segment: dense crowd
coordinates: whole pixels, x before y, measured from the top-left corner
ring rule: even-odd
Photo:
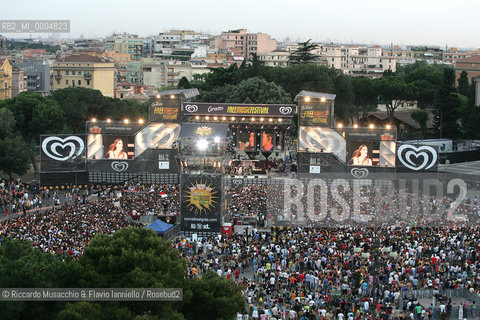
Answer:
[[[189,277],[196,277],[209,270],[232,279],[241,287],[249,307],[237,319],[430,319],[432,309],[409,296],[408,291],[422,289],[465,289],[476,295],[480,294],[480,280],[478,273],[480,266],[480,228],[456,227],[431,227],[417,228],[406,226],[393,226],[378,228],[357,228],[353,227],[276,229],[265,234],[256,230],[248,234],[193,242],[179,240],[175,245],[190,262]],[[479,316],[476,304],[468,302],[460,308],[464,317]],[[452,300],[439,300],[437,306],[444,311],[445,316],[455,310],[452,306]]]
[[[238,319],[333,319],[337,320],[390,319],[431,319],[432,308],[409,293],[413,290],[467,289],[473,296],[480,296],[480,227],[468,223],[437,226],[428,223],[407,225],[399,221],[395,223],[374,225],[364,222],[358,226],[336,224],[332,227],[317,226],[264,229],[248,228],[244,234],[196,240],[176,239],[173,244],[188,261],[188,274],[190,278],[200,277],[209,270],[233,280],[242,291],[249,307],[238,315]],[[85,246],[99,233],[110,234],[121,228],[137,224],[128,217],[134,214],[178,214],[180,202],[178,185],[162,185],[127,183],[121,188],[105,190],[99,198],[88,198],[85,193],[78,190],[65,190],[60,208],[23,213],[0,224],[0,238],[7,237],[27,240],[45,252],[81,255]],[[405,193],[391,197],[387,192],[365,187],[359,192],[367,201],[358,209],[365,214],[390,211],[407,213],[411,216],[431,212],[448,211],[453,200],[447,198],[437,199],[423,197],[419,194]],[[236,216],[259,216],[263,218],[284,208],[282,192],[277,186],[239,186],[228,190],[229,212]],[[466,302],[461,307],[449,298],[438,296],[436,305],[444,315],[462,312],[465,318],[479,315],[475,302]],[[32,200],[26,189],[14,183],[2,185],[2,198]],[[478,198],[464,200],[454,212],[476,217],[478,212]],[[47,203],[58,203],[59,196],[54,190],[37,194],[39,199]],[[348,207],[353,210],[353,191],[338,187],[337,191],[346,201]],[[329,209],[340,208],[338,203],[330,194],[327,201]],[[416,222],[429,222],[420,219]]]

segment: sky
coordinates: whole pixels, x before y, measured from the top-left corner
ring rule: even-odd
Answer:
[[[480,48],[480,0],[345,0],[244,0],[240,1],[216,0],[136,0],[132,1],[94,0],[71,1],[67,0],[1,0],[0,20],[27,19],[33,20],[48,19],[71,20],[71,29],[69,34],[62,34],[61,38],[77,38],[82,35],[87,38],[95,38],[104,37],[115,32],[120,33],[124,32],[148,36],[175,29],[193,30],[215,35],[225,31],[242,28],[246,28],[250,32],[266,32],[279,41],[283,41],[288,37],[295,42],[310,40],[321,42],[391,45],[429,45],[443,47]],[[28,37],[28,34],[2,33],[7,37]],[[32,34],[32,36],[40,35],[44,37],[48,34]]]

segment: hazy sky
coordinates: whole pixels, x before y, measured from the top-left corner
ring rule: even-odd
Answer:
[[[245,28],[252,32],[266,32],[278,40],[284,40],[287,36],[294,40],[307,40],[349,43],[384,44],[425,44],[430,45],[480,48],[480,0],[337,0],[243,0],[239,1],[183,0],[156,1],[152,0],[83,0],[79,1],[61,0],[2,0],[2,10],[0,10],[0,20],[11,19],[71,19],[71,34],[62,34],[62,38],[78,37],[82,34],[86,37],[102,37],[114,32],[126,32],[138,34],[142,36],[152,35],[172,29],[186,29],[215,34],[232,29]],[[22,35],[2,34],[9,37]]]

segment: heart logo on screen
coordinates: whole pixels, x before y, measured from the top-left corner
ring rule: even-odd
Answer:
[[[279,110],[281,114],[287,115],[293,112],[291,111],[294,110],[290,107],[280,107]]]
[[[83,139],[77,136],[69,136],[63,139],[59,137],[55,136],[51,136],[44,139],[42,143],[42,150],[48,157],[57,161],[62,161],[71,160],[81,155],[85,147]]]
[[[233,180],[233,184],[237,187],[243,184],[243,181],[239,179],[235,179],[237,180]]]
[[[403,145],[398,148],[397,153],[398,158],[403,165],[408,168],[415,171],[423,170],[427,170],[433,166],[434,166],[437,161],[437,151],[433,147],[429,146],[425,146],[417,147],[410,145]]]
[[[186,111],[190,113],[193,113],[198,111],[198,106],[196,105],[186,105],[185,108]]]
[[[128,163],[126,162],[113,161],[111,165],[112,169],[118,172],[126,171],[128,168]]]
[[[361,179],[367,177],[369,173],[368,169],[364,168],[354,168],[352,169],[351,170],[351,174],[356,178]]]

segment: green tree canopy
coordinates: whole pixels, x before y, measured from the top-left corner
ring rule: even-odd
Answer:
[[[423,137],[427,136],[426,135],[427,126],[427,122],[429,119],[429,113],[425,110],[420,109],[412,112],[411,115],[412,119],[413,119],[418,123],[422,130]]]
[[[290,54],[289,59],[289,63],[292,64],[309,64],[315,62],[318,58],[319,56],[313,53],[312,51],[318,48],[318,44],[311,42],[311,38],[305,42],[300,43],[298,44],[298,48]]]
[[[406,83],[404,79],[400,77],[394,76],[385,76],[381,78],[375,79],[375,89],[378,93],[386,107],[389,117],[391,124],[395,123],[394,118],[394,113],[397,108],[404,103],[414,97],[414,89],[412,85]]]
[[[263,103],[272,104],[279,103],[277,104],[286,103],[284,104],[292,103],[292,100],[286,92],[278,85],[272,82],[267,82],[264,78],[254,77],[243,81],[239,84],[233,87],[226,97],[226,102],[247,103]]]

